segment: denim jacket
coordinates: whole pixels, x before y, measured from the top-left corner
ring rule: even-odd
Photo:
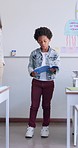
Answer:
[[[36,67],[37,68],[41,66],[42,65],[43,57],[41,52],[41,48],[37,48],[37,49],[31,52],[29,59],[28,70],[31,75],[31,71],[32,73]],[[53,49],[49,47],[48,51],[46,55],[46,66],[50,66],[50,67],[54,66],[58,66],[59,68],[59,57],[56,51]],[[47,72],[46,73],[46,79],[49,80],[53,80],[55,78],[55,74],[54,74]],[[39,73],[36,77],[36,79],[40,79],[40,75]],[[56,72],[60,70],[58,69],[60,68],[56,69]]]

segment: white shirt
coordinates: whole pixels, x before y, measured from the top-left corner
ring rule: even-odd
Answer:
[[[46,59],[47,52],[42,52],[43,58],[42,65],[40,66],[46,66],[46,61],[45,63]],[[46,77],[46,72],[44,72],[40,74],[40,80],[42,81],[46,81],[47,80]]]

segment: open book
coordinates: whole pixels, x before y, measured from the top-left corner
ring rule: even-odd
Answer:
[[[53,67],[47,66],[42,66],[37,68],[33,71],[38,73],[39,73],[39,74],[43,72],[49,72],[50,67],[51,68],[54,68],[59,69],[58,66],[51,66]]]

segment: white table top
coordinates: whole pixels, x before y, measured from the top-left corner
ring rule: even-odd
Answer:
[[[67,94],[78,94],[78,87],[74,87],[70,88],[72,87],[68,87],[68,89],[67,87],[65,91],[66,93]],[[69,89],[71,88],[71,90]]]
[[[0,86],[0,93],[1,93],[9,89],[11,87],[7,86]]]

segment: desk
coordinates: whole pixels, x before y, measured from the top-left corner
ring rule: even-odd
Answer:
[[[9,88],[11,87],[5,86],[1,86],[0,89],[0,104],[5,101],[6,101],[6,148],[9,148]]]
[[[66,89],[67,103],[67,148],[70,148],[70,106],[73,106],[78,104],[78,91],[76,90],[77,91],[73,91]]]

